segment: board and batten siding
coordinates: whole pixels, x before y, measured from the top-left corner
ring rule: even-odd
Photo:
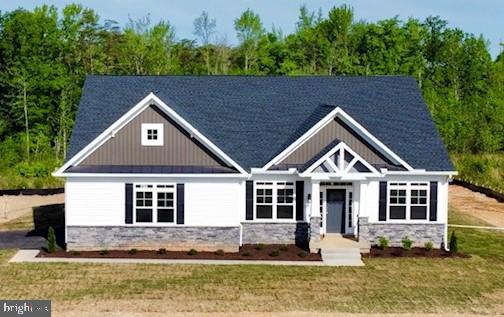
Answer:
[[[240,216],[245,212],[245,185],[243,181],[234,180],[209,182],[208,180],[168,179],[167,180],[159,179],[154,180],[140,179],[145,183],[185,183],[185,226],[238,226],[241,220]],[[141,181],[132,179],[108,180],[93,179],[95,180],[67,178],[65,191],[66,199],[66,226],[125,226],[125,183],[133,183]]]
[[[221,161],[207,151],[198,141],[194,139],[183,129],[165,115],[155,106],[148,107],[119,131],[80,163],[79,165],[145,165],[182,166],[225,166]],[[164,146],[142,146],[141,141],[141,129],[142,123],[160,123],[164,125]]]
[[[364,159],[371,164],[391,164],[386,159],[368,144],[360,138],[343,123],[338,118],[330,122],[281,162],[278,164],[304,164],[318,154],[325,147],[336,139],[341,140]]]

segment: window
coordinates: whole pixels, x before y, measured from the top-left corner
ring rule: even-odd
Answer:
[[[277,218],[282,219],[293,219],[294,215],[294,192],[293,183],[277,183]]]
[[[348,227],[352,227],[353,221],[353,194],[350,190],[348,193]]]
[[[320,219],[320,228],[324,227],[323,226],[324,208],[323,204],[324,200],[324,193],[322,190],[320,193]]]
[[[143,123],[141,127],[141,141],[143,146],[163,146],[164,127],[162,123]]]
[[[426,220],[428,213],[428,183],[389,183],[389,220]]]
[[[427,211],[428,207],[427,202],[427,194],[428,196],[427,184],[424,185],[420,184],[411,184],[411,192],[410,205],[411,203],[410,219],[419,220],[427,220]]]
[[[258,182],[255,184],[256,190],[255,189],[256,215],[255,219],[271,219],[292,220],[294,219],[295,201],[295,190],[293,182]]]
[[[175,223],[175,186],[173,185],[135,184],[135,223]]]

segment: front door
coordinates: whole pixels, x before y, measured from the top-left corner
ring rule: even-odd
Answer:
[[[326,205],[327,207],[326,229],[326,233],[345,233],[344,223],[345,209],[345,199],[346,193],[345,189],[327,189]]]

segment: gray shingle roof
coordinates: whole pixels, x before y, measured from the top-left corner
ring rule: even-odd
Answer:
[[[328,113],[336,106],[340,107],[414,168],[436,171],[450,171],[454,169],[414,79],[410,77],[395,76],[341,77],[335,76],[277,77],[245,76],[88,76],[86,79],[67,158],[73,156],[148,94],[153,92],[244,168],[261,167]]]

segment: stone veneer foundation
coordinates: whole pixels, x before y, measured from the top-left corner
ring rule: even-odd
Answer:
[[[378,223],[369,223],[367,217],[359,217],[359,239],[362,239],[368,242],[372,245],[378,244],[379,237],[384,236],[389,240],[390,246],[402,246],[402,239],[406,237],[414,241],[414,246],[423,247],[426,242],[431,241],[434,245],[435,248],[441,248],[443,243],[445,232],[445,224],[434,223],[410,224]]]
[[[306,245],[308,242],[308,223],[304,222],[290,223],[271,223],[249,222],[243,222],[242,225],[243,230],[242,237],[242,244],[255,244],[259,243],[268,244],[291,244]]]
[[[66,226],[67,244],[67,250],[71,251],[98,250],[106,249],[111,250],[127,250],[132,248],[150,250],[156,250],[162,248],[169,250],[188,250],[192,248],[201,251],[213,251],[221,249],[227,252],[236,252],[239,250],[240,232],[240,227],[227,227],[173,226],[156,227],[138,226]]]

